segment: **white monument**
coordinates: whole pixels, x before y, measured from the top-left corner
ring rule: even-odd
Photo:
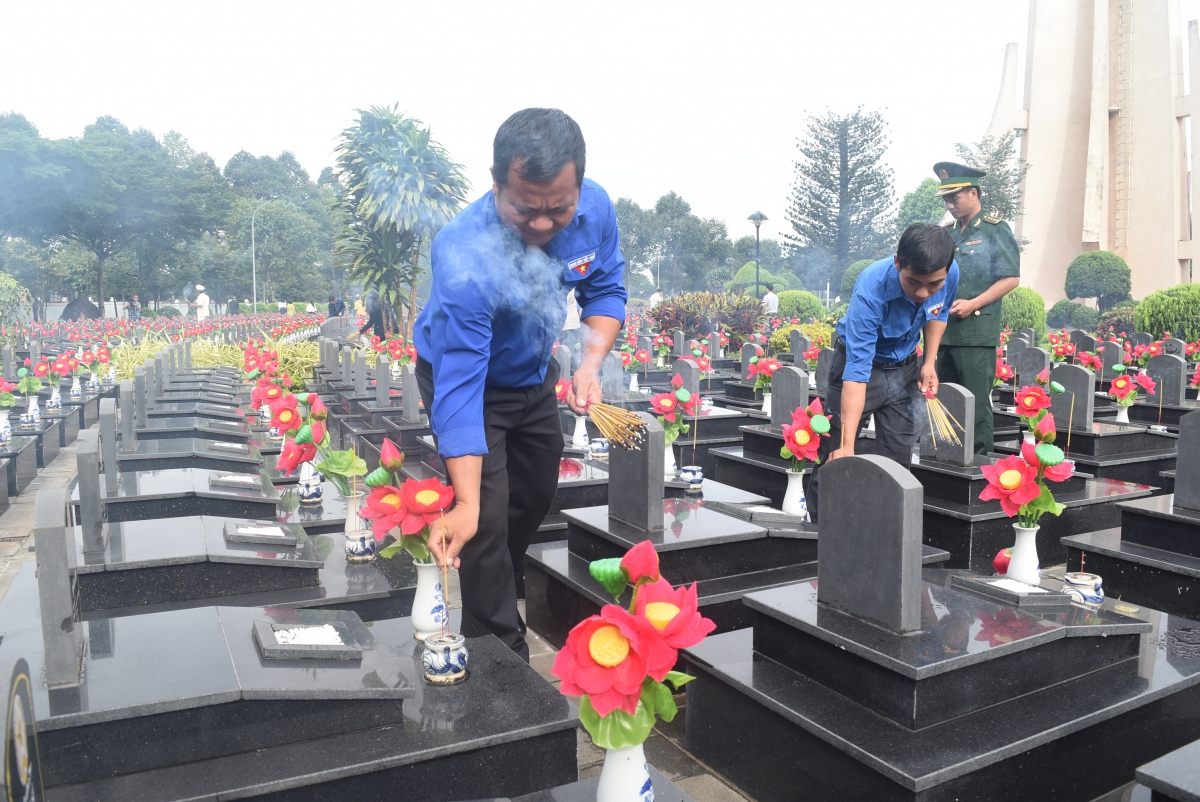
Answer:
[[[1184,58],[1176,0],[1030,0],[1023,109],[1017,109],[1017,44],[1008,44],[999,98],[987,133],[995,137],[1013,129],[1020,131],[1021,156],[1031,165],[1026,177],[1023,215],[1016,221],[1015,232],[1031,241],[1022,256],[1022,283],[1040,292],[1048,304],[1064,297],[1065,271],[1074,257],[1087,250],[1110,250],[1125,258],[1132,270],[1133,296],[1140,299],[1154,291],[1192,280],[1193,241],[1191,235],[1186,133],[1184,121],[1200,98],[1200,37],[1195,20],[1188,25],[1192,95],[1183,95]],[[1200,158],[1200,120],[1191,129],[1193,159]]]

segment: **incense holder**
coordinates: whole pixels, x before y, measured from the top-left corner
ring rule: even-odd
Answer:
[[[596,458],[600,459],[604,459],[609,456],[610,444],[608,440],[604,438],[595,438],[590,441],[589,446],[591,455]]]
[[[467,666],[469,657],[464,638],[461,634],[437,632],[424,639],[425,649],[422,656],[425,679],[432,684],[451,685],[464,681],[468,677]]]
[[[1103,602],[1105,597],[1102,579],[1099,575],[1080,572],[1072,572],[1064,574],[1064,583],[1061,590],[1077,603],[1092,606],[1098,606]]]
[[[698,493],[702,492],[704,478],[701,466],[695,465],[690,465],[681,467],[679,473],[680,480],[687,484],[686,492],[691,493]]]

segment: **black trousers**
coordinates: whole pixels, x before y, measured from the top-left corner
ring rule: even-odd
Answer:
[[[564,442],[555,389],[559,377],[557,363],[551,360],[545,381],[539,386],[516,388],[487,387],[484,392],[483,408],[488,454],[483,457],[478,533],[461,550],[460,582],[464,609],[515,652],[528,661],[529,651],[523,636],[517,606],[517,582],[523,585],[525,552],[554,500]],[[435,395],[432,367],[425,359],[418,359],[416,374],[425,408],[432,411]]]
[[[907,469],[911,463],[912,450],[922,431],[917,415],[918,384],[921,364],[919,358],[909,364],[893,368],[873,367],[867,386],[865,403],[857,432],[846,432],[846,438],[856,438],[866,424],[868,416],[875,415],[875,453],[898,462]],[[838,347],[832,361],[824,406],[832,424],[829,436],[822,438],[818,454],[820,462],[813,470],[806,495],[807,507],[816,523],[819,515],[819,470],[831,453],[840,447],[842,440],[842,422],[840,411],[846,358],[844,349]]]

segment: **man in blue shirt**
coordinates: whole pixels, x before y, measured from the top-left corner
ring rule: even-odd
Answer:
[[[440,565],[448,562],[459,568],[464,608],[518,654],[529,658],[516,605],[525,551],[553,502],[564,441],[555,390],[559,375],[551,353],[567,316],[567,295],[572,288],[581,312],[581,363],[572,380],[566,403],[579,415],[601,398],[599,371],[624,322],[626,296],[615,209],[605,190],[584,176],[585,145],[579,126],[561,110],[528,108],[511,116],[498,130],[494,143],[492,190],[457,215],[434,239],[431,252],[433,282],[430,297],[416,324],[414,336],[419,355],[416,371],[431,426],[456,495],[456,507],[431,529],[430,546]],[[448,546],[442,550],[443,527]]]
[[[918,415],[917,392],[936,395],[938,384],[936,365],[938,349],[958,287],[959,271],[953,259],[955,243],[947,231],[935,225],[913,224],[902,233],[895,256],[878,261],[862,271],[855,284],[848,310],[836,326],[835,354],[831,363],[825,405],[832,423],[828,438],[822,438],[818,465],[814,467],[807,496],[809,510],[819,514],[819,466],[825,462],[854,454],[855,442],[866,417],[874,414],[876,453],[909,466],[912,449],[923,428]],[[922,332],[926,343],[923,355],[916,354]]]

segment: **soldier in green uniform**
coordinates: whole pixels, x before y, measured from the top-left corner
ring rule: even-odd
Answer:
[[[940,183],[938,192],[955,221],[947,225],[955,242],[955,256],[960,272],[960,280],[937,360],[938,381],[955,383],[966,387],[975,397],[975,453],[983,454],[993,450],[993,413],[990,399],[1001,326],[1001,298],[1019,285],[1020,255],[1016,240],[1006,221],[982,214],[979,180],[986,172],[951,162],[939,162],[933,166]]]

